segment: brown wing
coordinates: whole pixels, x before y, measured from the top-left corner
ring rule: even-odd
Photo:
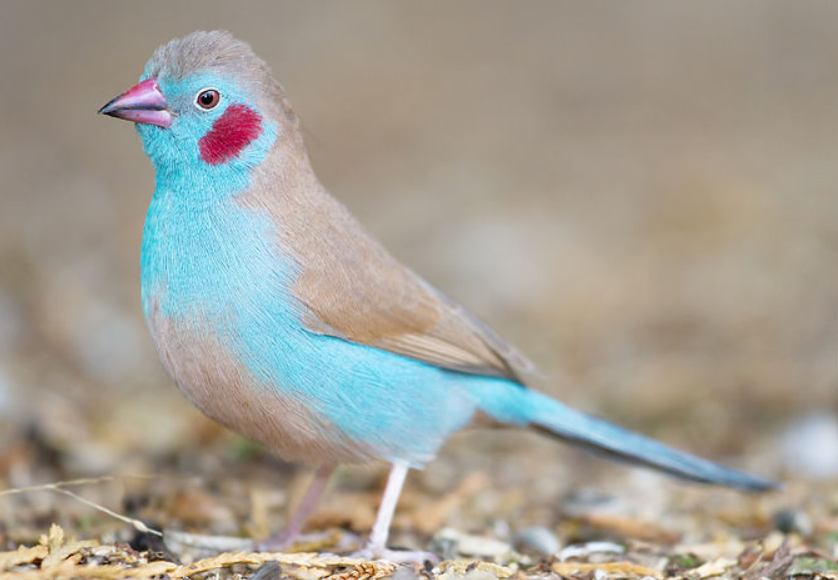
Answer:
[[[299,276],[292,289],[300,304],[306,328],[311,331],[382,349],[440,367],[468,373],[505,377],[521,382],[521,375],[535,372],[535,366],[477,318],[439,292],[388,254],[384,248],[370,236],[346,209],[314,181],[304,188],[290,188],[254,187],[251,200],[242,200],[269,210],[277,223],[281,243],[295,258],[299,268]]]
[[[316,275],[319,279],[315,283],[326,293],[309,293],[301,300],[307,308],[306,327],[313,332],[339,337],[354,342],[382,349],[437,366],[466,373],[505,377],[523,383],[521,375],[535,372],[535,366],[503,340],[490,328],[473,315],[437,291],[410,271],[396,263],[399,273],[393,272],[390,282],[401,279],[389,288],[382,288],[380,278],[368,270],[353,279],[358,283],[367,278],[368,282],[375,285],[362,288],[353,283],[353,297],[342,303],[325,287],[337,283],[334,276],[322,277],[308,270],[309,284]]]

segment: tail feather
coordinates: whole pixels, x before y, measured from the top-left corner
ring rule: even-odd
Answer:
[[[633,463],[653,468],[686,479],[704,483],[718,484],[750,491],[765,491],[779,487],[778,483],[730,469],[690,454],[672,448],[652,439],[624,429],[600,419],[578,412],[546,396],[534,391],[526,391],[532,405],[530,419],[532,426],[540,431],[597,452]]]

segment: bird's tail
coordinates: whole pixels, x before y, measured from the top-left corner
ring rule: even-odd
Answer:
[[[574,410],[538,392],[527,390],[527,396],[533,398],[531,421],[533,427],[545,433],[604,454],[632,463],[650,467],[690,480],[706,483],[718,484],[750,491],[765,491],[779,487],[776,482],[753,476],[721,466],[712,462],[672,448],[652,439],[619,427],[606,421],[589,416]]]
[[[504,396],[503,409],[491,404],[499,413],[484,407],[487,412],[499,418],[504,414],[507,421],[521,423],[523,419],[539,431],[610,457],[653,468],[682,478],[705,483],[718,484],[750,491],[764,491],[780,487],[776,482],[749,475],[672,448],[652,439],[624,429],[605,421],[574,410],[547,396],[536,391],[519,388],[512,400]]]

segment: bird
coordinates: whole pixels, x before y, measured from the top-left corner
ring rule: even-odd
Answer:
[[[475,422],[530,429],[614,458],[690,480],[752,491],[772,490],[776,482],[721,466],[571,408],[525,384],[537,371],[530,361],[482,321],[395,259],[319,181],[309,160],[300,125],[283,88],[248,44],[225,31],[197,31],[156,48],[137,84],[108,102],[98,113],[133,122],[155,172],[156,185],[144,224],[140,263],[142,307],[155,347],[166,370],[186,398],[213,420],[257,442],[284,459],[315,467],[314,481],[284,531],[259,545],[261,549],[282,549],[300,533],[336,465],[382,461],[391,465],[378,513],[361,555],[398,561],[412,555],[387,548],[389,528],[407,472],[430,461],[451,434]]]

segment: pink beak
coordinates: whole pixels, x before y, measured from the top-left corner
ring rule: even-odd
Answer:
[[[165,128],[170,126],[172,122],[172,116],[167,107],[167,102],[159,87],[157,79],[149,78],[139,83],[127,91],[116,97],[100,109],[98,113],[139,123],[154,125]]]

